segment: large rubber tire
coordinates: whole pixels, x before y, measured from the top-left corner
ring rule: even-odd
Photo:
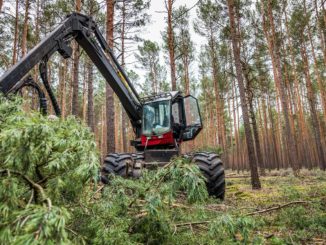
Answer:
[[[114,153],[106,156],[104,160],[103,166],[101,172],[101,180],[104,184],[108,184],[109,182],[109,176],[112,175],[116,175],[124,177],[127,177],[129,173],[128,172],[128,166],[127,168],[128,163],[133,161],[132,155],[130,154],[120,154]]]
[[[202,172],[206,179],[206,184],[209,195],[214,196],[219,199],[224,200],[225,192],[225,176],[223,164],[221,160],[217,154],[213,153],[199,152],[201,153],[195,153],[193,157],[193,161],[199,168]]]

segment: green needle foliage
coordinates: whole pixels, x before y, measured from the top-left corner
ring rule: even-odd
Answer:
[[[202,203],[208,199],[205,181],[198,167],[183,159],[175,159],[169,165],[154,172],[144,171],[143,177],[137,180],[124,179],[112,176],[110,185],[104,188],[96,183],[99,166],[98,156],[93,136],[88,129],[73,118],[63,119],[49,119],[37,113],[27,113],[22,110],[19,99],[10,101],[1,97],[0,106],[0,201],[0,238],[1,244],[78,244],[82,243],[95,244],[127,244],[144,243],[148,244],[169,243],[173,232],[173,223],[179,220],[172,207],[178,198],[187,203]]]
[[[84,127],[72,117],[64,121],[60,119],[49,119],[36,113],[24,113],[18,100],[10,101],[0,97],[0,201],[0,218],[1,222],[0,231],[0,238],[1,244],[65,244],[69,241],[67,233],[66,224],[69,220],[70,215],[66,208],[81,198],[84,194],[85,190],[90,184],[91,179],[97,177],[99,165],[99,160],[93,136],[88,129]]]
[[[124,244],[240,244],[302,244],[325,241],[326,217],[325,213],[326,177],[321,171],[302,179],[292,176],[284,177],[267,176],[263,178],[265,189],[258,191],[252,191],[249,179],[243,178],[228,179],[226,200],[222,203],[218,200],[208,197],[205,180],[197,166],[182,158],[173,159],[168,165],[155,171],[144,171],[140,179],[126,179],[115,176],[110,176],[110,184],[105,186],[98,183],[99,158],[93,136],[88,129],[73,118],[62,119],[49,119],[36,113],[27,113],[22,110],[20,100],[15,99],[9,100],[0,97],[0,245],[15,244],[30,244],[34,245],[53,244]],[[267,209],[282,204],[300,200],[304,202],[261,214],[247,215],[255,211]]]

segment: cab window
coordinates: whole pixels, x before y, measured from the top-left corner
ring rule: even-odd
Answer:
[[[170,100],[164,100],[162,101],[152,102],[144,105],[143,114],[143,134],[147,136],[154,135],[160,135],[169,131],[170,131],[171,115],[170,104]]]

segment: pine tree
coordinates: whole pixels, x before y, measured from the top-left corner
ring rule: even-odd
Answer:
[[[121,65],[126,71],[127,67],[125,58],[128,53],[129,46],[130,46],[135,42],[139,41],[139,36],[137,33],[141,28],[147,24],[149,20],[149,16],[147,13],[147,11],[150,6],[150,1],[146,0],[136,1],[122,0],[121,2],[117,2],[116,7],[116,19],[119,21],[116,25],[117,31],[121,40],[121,49],[120,47],[121,55]],[[126,112],[122,109],[121,121],[122,139],[123,147],[122,151],[127,152],[127,133],[129,129],[128,120]]]
[[[220,98],[222,93],[220,84],[221,78],[219,67],[220,67],[220,63],[218,55],[219,43],[217,39],[218,34],[220,29],[221,19],[221,6],[212,2],[211,0],[201,2],[199,6],[197,13],[199,21],[195,23],[194,28],[198,33],[206,38],[208,43],[207,46],[210,57],[211,71],[212,77],[215,96],[215,108],[216,108],[218,141],[222,148],[226,150],[225,133],[224,105]]]
[[[254,145],[249,118],[248,106],[245,91],[240,58],[239,35],[235,25],[235,17],[236,7],[233,0],[229,0],[227,1],[230,23],[230,29],[234,59],[235,63],[238,84],[240,93],[241,105],[243,116],[244,125],[248,152],[250,169],[251,173],[251,182],[253,189],[260,189],[261,186],[258,173],[257,164],[255,156]]]
[[[170,70],[171,78],[171,86],[173,91],[177,91],[176,74],[175,53],[175,39],[174,35],[175,35],[174,31],[173,22],[173,6],[176,0],[164,0],[165,5],[167,13],[167,42],[169,57]]]
[[[140,55],[136,55],[137,60],[141,63],[143,69],[147,70],[147,77],[145,83],[143,94],[146,95],[152,94],[156,94],[160,92],[166,87],[165,82],[165,71],[161,65],[160,66],[160,62],[159,55],[160,49],[157,43],[149,41],[150,40],[145,40],[142,46],[138,46],[138,48]],[[147,83],[150,86],[146,86]]]
[[[106,84],[106,137],[107,153],[110,153],[115,152],[115,141],[116,137],[115,126],[115,115],[116,117],[115,108],[114,93],[112,89],[109,85],[110,84]],[[111,0],[106,0],[107,10],[106,15],[107,13],[106,20],[106,39],[108,43],[110,48],[113,49],[114,45],[113,35],[114,29],[114,9],[115,1]]]
[[[188,10],[185,6],[181,6],[175,10],[174,14],[175,30],[175,39],[178,44],[176,47],[176,52],[177,56],[176,59],[177,67],[177,71],[182,79],[185,94],[188,95],[190,94],[190,67],[191,63],[194,59],[194,47],[191,38],[189,30],[189,24],[188,20],[189,18],[189,14]]]

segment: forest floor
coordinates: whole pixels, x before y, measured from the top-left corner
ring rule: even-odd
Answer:
[[[263,187],[261,190],[252,190],[250,180],[249,173],[243,173],[227,172],[226,184],[227,182],[225,201],[217,204],[216,199],[210,199],[210,201],[196,210],[192,207],[185,207],[179,205],[183,212],[187,212],[181,217],[187,217],[181,222],[175,224],[175,236],[181,236],[179,241],[188,238],[189,244],[207,244],[206,242],[212,239],[212,234],[219,244],[326,244],[326,173],[318,170],[311,171],[302,170],[299,177],[295,177],[290,171],[286,170],[268,172],[267,175],[261,178],[261,182]],[[214,233],[214,229],[218,229],[220,231]],[[217,222],[214,227],[213,222]]]

